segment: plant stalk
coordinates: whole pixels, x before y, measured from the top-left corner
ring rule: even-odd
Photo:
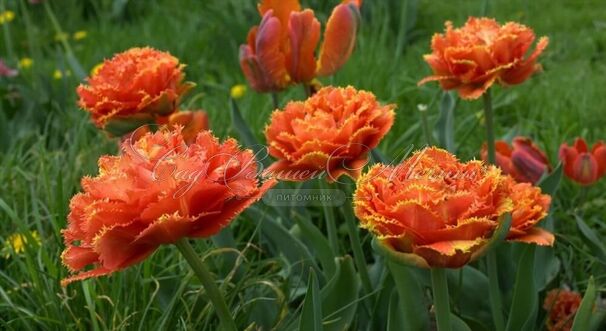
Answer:
[[[499,283],[496,250],[490,250],[487,254],[487,263],[489,283],[489,293],[492,315],[496,331],[503,331],[505,326],[502,310],[502,301]],[[495,138],[494,127],[494,121],[491,92],[489,88],[483,95],[484,113],[487,140],[488,162],[491,164],[496,164]]]
[[[494,119],[492,105],[492,101],[491,92],[492,91],[488,90],[483,94],[484,112],[486,131],[487,144],[488,156],[488,162],[491,164],[495,164],[496,162],[495,141],[494,126]]]
[[[208,296],[218,315],[222,326],[221,330],[232,331],[237,331],[236,324],[222,295],[215,283],[211,274],[206,267],[186,238],[181,239],[175,244],[194,272],[201,282],[206,291]]]
[[[425,141],[428,147],[432,145],[431,131],[430,130],[427,113],[427,109],[426,109],[418,111],[421,113],[421,117],[422,125]]]
[[[446,274],[446,270],[442,268],[431,268],[431,276],[433,295],[434,306],[437,326],[437,331],[451,331],[450,310],[448,287]]]
[[[271,92],[271,96],[272,102],[274,109],[275,110],[280,108],[279,106],[279,102],[278,93],[276,92]]]

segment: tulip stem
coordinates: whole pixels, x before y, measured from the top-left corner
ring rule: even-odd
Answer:
[[[365,293],[369,296],[373,290],[368,271],[368,269],[365,257],[364,252],[361,245],[361,239],[359,235],[359,229],[354,218],[350,204],[343,207],[346,211],[345,220],[346,218],[346,224],[350,239],[355,263],[357,266]]]
[[[422,125],[425,141],[428,147],[432,145],[432,140],[429,125],[427,113],[427,109],[419,110],[420,114],[421,112],[421,117]]]
[[[487,143],[488,157],[488,162],[492,164],[496,164],[495,140],[495,136],[494,131],[492,101],[491,92],[489,88],[483,95],[484,111],[485,122],[486,130]]]
[[[307,99],[313,95],[312,86],[308,84],[303,84],[303,88]]]
[[[504,330],[505,323],[503,318],[502,309],[502,304],[501,295],[498,278],[497,259],[496,252],[492,250],[487,253],[487,263],[489,283],[489,295],[493,320],[495,326],[495,330],[500,331]]]
[[[279,106],[279,102],[278,93],[276,92],[271,92],[271,97],[274,109],[275,110],[280,108]]]
[[[437,329],[439,331],[449,331],[451,330],[449,297],[447,279],[446,274],[446,270],[442,268],[431,268],[431,277],[433,293],[433,299],[436,319]]]
[[[353,207],[350,203],[345,205],[343,205],[344,215],[346,225],[352,248],[354,260],[359,273],[364,291],[366,295],[371,295],[373,290],[363,249],[362,248],[362,242],[359,233],[359,227],[356,221],[353,211]],[[342,183],[341,187],[346,196],[351,196],[351,194],[348,190],[346,185]]]
[[[339,244],[337,232],[337,228],[336,224],[335,217],[333,210],[330,206],[324,205],[323,208],[324,212],[324,216],[326,220],[327,233],[328,241],[334,255],[337,256],[339,255]],[[325,183],[324,178],[320,178],[319,182],[321,193],[327,197],[330,193],[328,190],[327,184]]]
[[[502,299],[499,284],[496,252],[492,249],[487,255],[487,263],[489,283],[489,294],[494,325],[497,331],[503,331],[505,325],[502,312]],[[495,141],[493,108],[492,103],[491,90],[489,89],[483,94],[484,112],[486,131],[487,143],[488,161],[491,165],[496,163]]]
[[[232,331],[237,331],[236,324],[222,295],[215,283],[211,274],[186,238],[182,238],[175,244],[194,272],[201,282],[205,290],[219,317],[221,324],[221,330]]]

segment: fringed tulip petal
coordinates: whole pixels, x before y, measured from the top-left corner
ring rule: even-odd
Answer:
[[[168,125],[171,127],[176,127],[177,125],[182,127],[182,134],[184,139],[187,144],[193,143],[199,132],[204,131],[209,129],[208,116],[206,112],[200,110],[198,111],[183,111],[177,112],[171,115],[168,120]]]
[[[542,246],[552,246],[555,240],[555,236],[550,232],[540,228],[535,227],[532,228],[523,235],[519,236],[514,239],[510,239],[510,241],[521,242],[530,244],[534,244]]]

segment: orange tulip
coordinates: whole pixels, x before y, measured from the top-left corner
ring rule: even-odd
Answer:
[[[434,74],[420,81],[419,85],[432,81],[439,81],[442,88],[446,90],[456,89],[462,99],[477,99],[496,82],[503,85],[515,85],[523,82],[542,67],[536,63],[538,57],[548,45],[548,37],[540,38],[534,51],[527,58],[526,55],[536,37],[533,30],[519,23],[509,22],[502,26],[493,19],[470,17],[464,26],[460,28],[454,28],[449,21],[445,23],[446,29],[445,34],[435,34],[431,41],[432,53],[424,56],[425,61],[429,64]]]
[[[161,245],[174,243],[183,237],[204,238],[215,234],[246,208],[258,200],[276,181],[270,180],[261,185],[256,177],[257,169],[253,154],[250,150],[242,151],[234,139],[229,139],[221,144],[208,130],[200,133],[189,147],[184,141],[179,129],[171,131],[159,131],[155,133],[148,133],[131,145],[128,141],[122,144],[122,154],[118,156],[102,156],[99,160],[99,174],[95,177],[86,177],[82,179],[83,192],[74,196],[71,201],[67,228],[63,232],[66,248],[62,255],[62,262],[75,274],[63,280],[63,286],[78,280],[110,274],[142,261]]]
[[[362,0],[345,0],[335,7],[328,21],[324,34],[324,40],[320,48],[318,60],[315,56],[315,51],[320,38],[320,22],[315,18],[313,10],[309,9],[302,10],[298,0],[262,0],[258,7],[262,20],[259,26],[254,26],[249,32],[246,44],[240,46],[240,63],[242,70],[253,89],[259,92],[279,91],[291,84],[303,83],[308,85],[317,76],[327,76],[332,74],[342,67],[348,59],[353,49],[359,22],[359,9]]]
[[[513,206],[511,214],[512,220],[511,226],[507,238],[510,241],[522,242],[544,246],[552,246],[555,240],[554,234],[536,226],[538,222],[547,216],[551,202],[551,196],[541,193],[541,189],[529,183],[517,183],[512,177],[508,176],[506,182],[509,184],[509,196],[512,200]]]
[[[194,142],[199,132],[204,131],[209,129],[208,116],[206,112],[201,110],[196,111],[181,111],[171,114],[168,120],[169,127],[181,126],[182,128],[181,132],[184,140],[188,145]]]
[[[460,162],[448,152],[437,148],[426,148],[396,166],[376,165],[358,179],[354,200],[355,215],[361,220],[361,225],[376,235],[380,244],[395,252],[405,262],[419,267],[428,268],[440,267],[453,268],[461,267],[482,255],[495,230],[506,213],[512,212],[512,226],[507,239],[512,240],[537,243],[535,236],[542,237],[543,233],[532,228],[544,215],[537,206],[549,201],[537,191],[525,191],[518,197],[511,194],[513,180],[501,174],[500,170],[494,166],[486,166],[480,161]],[[527,200],[515,201],[522,198]]]
[[[343,174],[356,179],[367,162],[370,150],[377,146],[393,124],[395,105],[380,105],[372,93],[357,90],[352,87],[338,88],[329,86],[322,88],[315,94],[303,102],[289,102],[283,110],[276,110],[272,115],[270,123],[265,130],[270,155],[279,159],[266,170],[271,176],[285,180],[302,181],[319,176],[326,172],[328,181],[333,182]]]
[[[552,331],[570,331],[572,328],[574,317],[581,303],[582,299],[581,295],[577,292],[561,289],[554,289],[549,291],[544,302],[543,307],[548,313],[546,324],[547,330]]]
[[[606,174],[606,144],[602,141],[596,142],[590,152],[585,140],[581,138],[577,138],[573,146],[569,146],[565,143],[560,146],[559,157],[562,162],[566,176],[572,180],[584,186],[593,184]]]
[[[158,51],[151,48],[133,48],[116,55],[110,60],[106,60],[96,74],[88,78],[88,85],[81,84],[77,89],[80,107],[89,112],[96,126],[105,130],[115,136],[121,136],[136,129],[142,125],[153,123],[159,118],[167,116],[176,111],[179,100],[194,84],[183,82],[184,76],[182,71],[183,67],[176,58],[165,52]]]
[[[502,169],[504,173],[511,175],[517,182],[537,183],[545,173],[551,171],[551,167],[549,161],[545,155],[529,138],[523,137],[515,137],[510,147],[505,141],[500,140],[496,141],[496,164]],[[487,146],[484,144],[481,151],[482,160],[487,161]]]

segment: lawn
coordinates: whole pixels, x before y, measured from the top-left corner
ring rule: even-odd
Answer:
[[[13,11],[15,17],[0,24],[0,59],[20,72],[16,77],[0,77],[0,323],[0,330],[165,330],[216,330],[219,322],[201,284],[175,248],[166,244],[143,262],[111,275],[62,287],[59,282],[69,274],[60,257],[65,247],[61,232],[66,226],[70,198],[81,190],[80,178],[98,174],[97,159],[103,154],[118,154],[117,138],[110,138],[91,123],[89,114],[77,106],[76,88],[98,63],[134,46],[149,46],[169,52],[185,64],[186,79],[197,85],[182,103],[182,109],[205,109],[213,133],[222,139],[230,136],[242,139],[242,131],[232,124],[230,87],[247,82],[239,66],[238,51],[250,27],[260,22],[255,0],[163,1],[73,0],[30,2],[0,0],[0,12]],[[394,126],[377,147],[384,158],[399,162],[406,153],[421,148],[425,144],[419,108],[426,107],[433,143],[444,145],[444,131],[453,136],[447,148],[463,161],[478,158],[486,135],[482,100],[460,100],[455,93],[444,94],[436,82],[417,87],[417,82],[432,73],[422,56],[429,53],[432,34],[443,31],[445,20],[461,27],[469,16],[492,16],[501,23],[516,21],[533,28],[537,36],[549,36],[549,45],[539,60],[544,70],[519,86],[492,88],[497,139],[509,139],[520,134],[532,138],[556,168],[560,144],[582,137],[590,143],[606,138],[606,1],[496,0],[492,1],[365,0],[361,8],[361,23],[352,57],[334,76],[319,79],[323,85],[350,86],[373,92],[381,102],[397,104]],[[230,225],[230,234],[191,242],[214,274],[240,329],[298,329],[300,319],[310,315],[306,309],[313,278],[321,285],[325,323],[336,316],[351,321],[340,327],[355,330],[395,330],[390,302],[394,300],[394,282],[371,245],[372,237],[365,229],[359,232],[374,291],[354,293],[360,281],[353,270],[352,249],[345,223],[339,222],[338,278],[330,279],[321,247],[311,233],[326,232],[325,218],[331,215],[341,222],[344,210],[327,211],[326,207],[286,208],[278,212],[261,201]],[[597,294],[594,316],[605,313],[601,298],[606,290],[606,200],[604,179],[584,189],[564,176],[552,201],[550,217],[556,238],[553,251],[538,251],[533,267],[537,298],[527,309],[537,314],[528,329],[543,328],[546,312],[540,307],[548,289],[567,287],[583,295],[593,275]],[[492,330],[488,297],[484,263],[480,261],[471,266],[449,272],[452,311],[474,330]],[[256,93],[250,87],[236,103],[247,126],[259,142],[265,143],[264,129],[273,110],[271,95]],[[505,316],[516,315],[515,306],[525,302],[515,295],[524,249],[514,245],[513,249],[500,251],[500,267]],[[303,7],[312,8],[323,26],[337,1],[303,0]],[[279,104],[305,99],[305,90],[299,85],[278,94]],[[409,273],[429,292],[429,277],[425,270],[409,269]],[[443,104],[450,98],[456,103],[452,118],[444,115]],[[14,234],[21,234],[26,242],[22,251],[16,251]],[[316,188],[320,182],[314,181],[305,188]],[[281,188],[301,187],[284,183]]]

